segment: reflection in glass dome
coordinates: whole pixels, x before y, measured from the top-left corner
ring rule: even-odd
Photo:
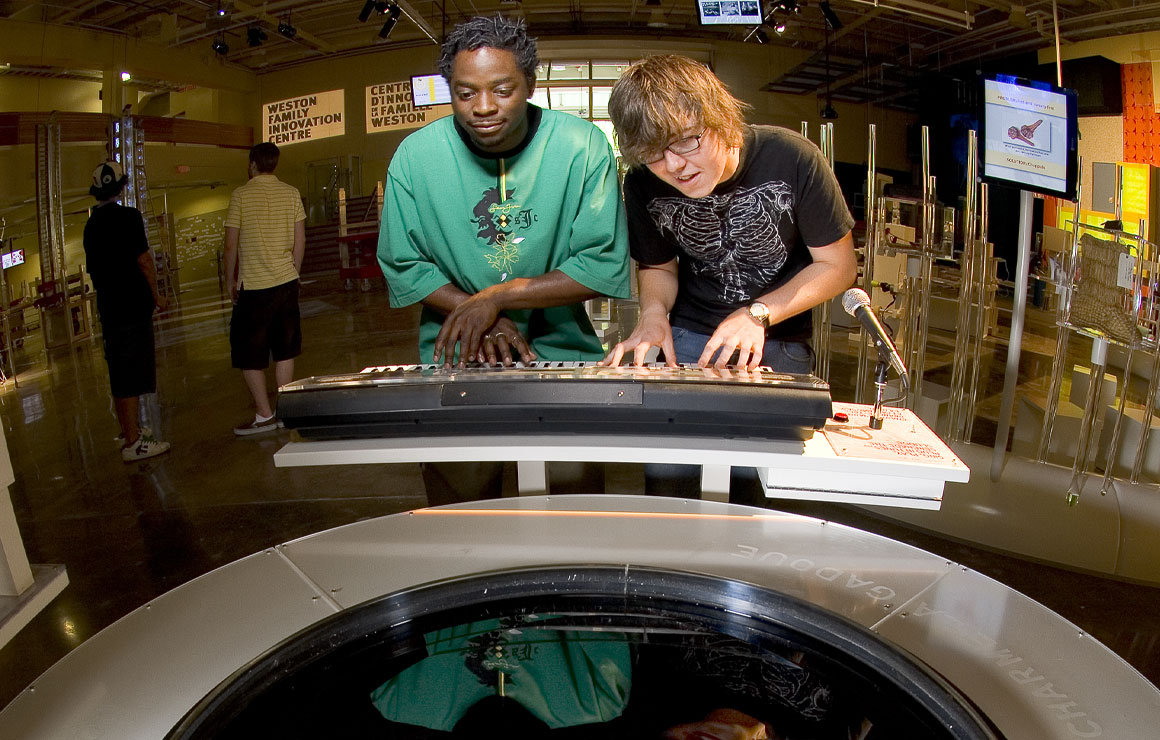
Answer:
[[[347,610],[292,638],[220,686],[186,717],[169,738],[531,738],[667,738],[681,740],[759,740],[767,738],[830,740],[881,740],[885,738],[995,738],[994,734],[960,694],[870,632],[818,607],[751,585],[703,576],[645,569],[588,567],[503,572],[426,587]]]
[[[639,737],[749,739],[789,737],[852,738],[872,727],[857,703],[808,667],[802,652],[767,645],[761,650],[730,636],[692,629],[616,627],[573,614],[528,614],[457,625],[424,635],[425,655],[374,690],[369,698],[395,737],[476,737],[502,729],[506,737],[553,737],[553,732],[571,728],[606,737]]]

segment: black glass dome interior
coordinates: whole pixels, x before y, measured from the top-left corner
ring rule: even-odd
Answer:
[[[700,740],[940,738],[970,740],[1000,737],[968,700],[929,669],[859,625],[798,599],[737,581],[655,568],[556,567],[496,572],[426,586],[376,599],[323,620],[284,641],[219,685],[174,728],[168,738],[483,738],[696,738]]]

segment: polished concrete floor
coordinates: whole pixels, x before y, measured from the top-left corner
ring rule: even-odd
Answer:
[[[230,309],[215,283],[193,286],[181,295],[180,305],[158,320],[159,433],[174,445],[170,454],[140,463],[122,464],[114,438],[118,430],[110,408],[106,371],[98,339],[46,352],[35,335],[14,356],[19,374],[0,389],[0,412],[17,479],[10,491],[30,561],[66,564],[71,585],[0,652],[0,708],[62,656],[107,625],[145,602],[203,573],[271,545],[334,526],[426,505],[418,468],[413,465],[275,469],[271,455],[290,438],[287,431],[246,438],[235,438],[230,428],[250,418],[249,398],[238,373],[230,368],[227,334]],[[1160,683],[1160,589],[1117,582],[1009,557],[886,522],[846,508],[804,503],[781,503],[778,507],[844,522],[894,537],[964,564],[1004,582],[1052,608],[1112,648],[1155,683]],[[368,365],[415,362],[417,311],[389,309],[384,290],[346,292],[335,279],[322,278],[303,284],[304,350],[295,374],[302,376],[352,371]],[[606,490],[621,493],[642,493],[644,476],[636,466],[609,466]],[[834,397],[852,401],[839,379],[852,374],[851,360],[838,354],[834,360]],[[1031,373],[1042,371],[1043,358],[1027,357]],[[976,434],[986,433],[986,419],[976,425]]]

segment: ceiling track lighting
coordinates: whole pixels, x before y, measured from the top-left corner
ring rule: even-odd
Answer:
[[[365,0],[363,7],[358,16],[358,20],[361,22],[366,22],[372,13],[377,9],[382,10],[377,7],[381,4],[375,0]]]
[[[284,21],[280,21],[277,27],[277,32],[284,37],[288,39],[292,39],[297,35],[297,30],[291,23],[291,11],[288,10],[286,18]]]
[[[394,3],[390,3],[386,11],[387,19],[378,34],[379,39],[387,39],[391,34],[398,21],[401,11],[401,7]]]
[[[223,37],[216,37],[212,43],[211,47],[215,53],[221,56],[227,55],[229,51],[229,47],[226,43]]]

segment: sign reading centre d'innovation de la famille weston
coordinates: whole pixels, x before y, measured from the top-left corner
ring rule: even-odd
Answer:
[[[263,140],[282,146],[309,140],[345,135],[344,108],[344,90],[340,89],[295,97],[263,104],[262,110],[263,122]]]
[[[366,113],[367,133],[374,133],[421,127],[434,120],[452,114],[452,106],[446,105],[416,106],[412,97],[412,86],[410,79],[401,81],[377,84],[366,87]]]

